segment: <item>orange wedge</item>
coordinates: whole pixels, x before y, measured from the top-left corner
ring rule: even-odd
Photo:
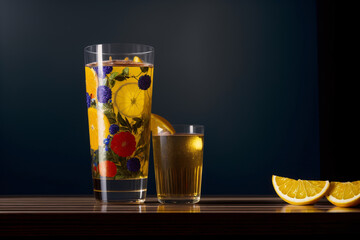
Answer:
[[[340,207],[353,207],[359,204],[360,204],[360,181],[355,181],[353,182],[332,182],[330,183],[330,187],[328,192],[326,195],[326,199],[334,205]]]
[[[156,114],[151,113],[151,130],[154,135],[163,134],[174,134],[175,132],[175,130],[171,124],[164,118]]]
[[[300,180],[302,179],[296,180],[289,178],[272,175],[272,183],[275,190],[279,197],[289,204],[298,205],[304,205],[313,204],[322,198],[326,193],[330,185],[329,181],[318,181]]]

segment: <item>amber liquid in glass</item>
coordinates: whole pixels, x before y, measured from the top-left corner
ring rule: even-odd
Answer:
[[[202,175],[203,163],[203,144],[204,134],[175,134],[173,135],[153,136],[153,146],[154,162],[156,185],[158,200],[162,203],[197,203],[200,199]]]

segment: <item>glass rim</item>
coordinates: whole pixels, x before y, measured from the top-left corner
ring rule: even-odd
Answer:
[[[198,124],[180,124],[174,123],[176,124],[170,124],[174,127],[183,127],[186,126],[184,127],[188,126],[199,127],[204,128],[204,125]]]
[[[96,51],[91,51],[90,49],[93,47],[100,46],[100,45],[104,46],[104,45],[123,46],[140,46],[151,49],[147,51],[128,52],[103,52],[102,55],[142,55],[147,54],[154,53],[155,50],[154,47],[149,45],[137,43],[125,43],[115,42],[113,43],[102,43],[89,45],[85,47],[84,48],[84,52],[92,54],[98,54],[98,52]]]
[[[204,134],[205,130],[205,126],[204,125],[196,124],[172,124],[172,126],[175,130],[175,135],[178,134]]]

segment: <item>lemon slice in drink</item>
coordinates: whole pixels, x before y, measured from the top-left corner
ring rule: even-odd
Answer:
[[[115,92],[114,97],[114,103],[115,107],[119,110],[119,112],[128,117],[135,117],[140,116],[143,111],[146,99],[145,92],[139,88],[137,83],[127,83],[123,85]]]
[[[86,83],[86,92],[90,93],[88,94],[93,96],[91,97],[97,99],[96,97],[97,91],[97,83],[98,81],[96,73],[91,68],[87,67],[85,67]]]
[[[352,207],[357,205],[360,204],[360,181],[355,181],[353,182],[332,182],[331,181],[329,190],[326,196],[329,202],[330,202],[334,205],[340,207]]]
[[[161,133],[162,135],[163,133],[174,134],[175,132],[175,130],[168,120],[156,114],[151,113],[151,129],[152,133],[156,135]]]
[[[102,112],[98,111],[94,108],[90,107],[89,109],[88,107],[88,121],[89,125],[90,145],[91,149],[96,150],[97,150],[99,146],[99,142],[102,143],[103,139],[107,138],[109,134],[109,130],[110,124],[107,118]]]
[[[143,61],[138,57],[136,55],[133,59],[134,62],[138,63],[142,63]]]
[[[329,181],[322,181],[300,180],[302,179],[296,180],[289,178],[272,175],[272,183],[275,190],[279,197],[289,204],[298,205],[302,205],[313,204],[322,198],[326,193],[330,185]]]

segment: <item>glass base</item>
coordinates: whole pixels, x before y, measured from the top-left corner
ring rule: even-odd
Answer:
[[[126,204],[141,204],[145,202],[147,187],[147,178],[131,179],[115,180],[107,179],[103,179],[93,179],[94,185],[94,195],[96,200],[101,203]]]
[[[183,197],[177,198],[170,198],[172,197],[166,198],[159,198],[158,196],[158,201],[163,204],[194,204],[199,202],[200,201],[200,197],[195,197],[187,198]]]

